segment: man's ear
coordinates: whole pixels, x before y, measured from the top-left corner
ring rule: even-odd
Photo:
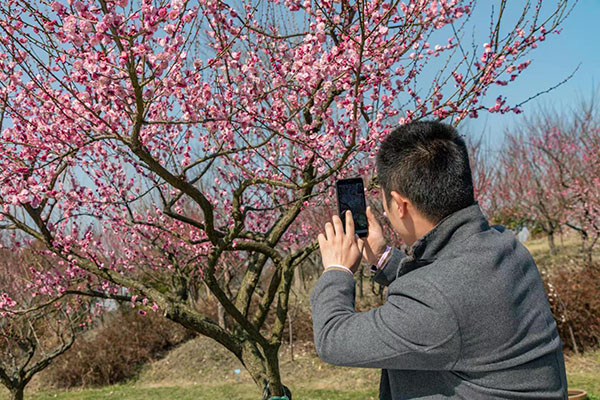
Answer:
[[[404,218],[407,212],[409,200],[395,191],[391,192],[392,199],[389,206],[395,208],[397,214],[400,218]]]

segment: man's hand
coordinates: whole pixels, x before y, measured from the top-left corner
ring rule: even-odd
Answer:
[[[345,232],[340,218],[337,214],[332,217],[333,225],[330,221],[325,224],[325,236],[322,232],[317,237],[321,253],[324,269],[333,264],[338,264],[349,268],[353,273],[357,270],[361,260],[362,245],[359,246],[355,232],[353,219],[349,209],[345,214]]]
[[[375,216],[372,212],[370,207],[367,207],[366,211],[368,223],[368,236],[365,240],[358,238],[358,244],[360,247],[364,247],[363,258],[369,265],[376,264],[386,249],[386,242],[384,238],[382,228]]]

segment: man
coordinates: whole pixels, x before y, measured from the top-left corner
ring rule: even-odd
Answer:
[[[345,214],[346,234],[340,217],[334,216],[318,239],[325,270],[310,295],[315,343],[318,354],[325,362],[342,366],[382,368],[379,399],[567,399],[567,387],[562,346],[538,270],[530,254],[511,233],[498,226],[490,226],[474,199],[471,173],[465,144],[453,127],[437,122],[415,122],[398,127],[385,139],[377,155],[376,162],[385,213],[392,226],[408,247],[406,252],[386,246],[381,227],[369,207],[367,212],[369,234],[365,241],[356,237],[350,211]],[[375,281],[387,287],[387,300],[382,306],[365,312],[354,312],[355,284],[353,276],[361,261],[361,255],[372,267]]]

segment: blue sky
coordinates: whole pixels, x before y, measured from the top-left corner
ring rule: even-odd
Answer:
[[[479,118],[468,121],[459,127],[461,133],[477,136],[483,133],[490,148],[497,149],[502,142],[506,129],[516,130],[522,122],[522,115],[530,114],[540,107],[557,107],[563,109],[573,107],[581,100],[590,98],[594,88],[600,88],[600,0],[580,0],[562,26],[562,32],[557,35],[549,35],[546,41],[528,55],[533,62],[514,83],[502,89],[501,93],[507,96],[510,104],[516,104],[538,93],[554,86],[569,76],[577,66],[581,64],[574,76],[564,84],[557,88],[532,100],[522,107],[524,113],[520,115],[511,114],[505,115],[481,113]],[[479,29],[486,29],[489,21],[489,5],[480,1],[472,18]],[[518,2],[508,2],[508,11],[512,13],[520,11]],[[493,103],[494,96],[489,96],[486,103]],[[555,1],[544,1],[550,7]]]

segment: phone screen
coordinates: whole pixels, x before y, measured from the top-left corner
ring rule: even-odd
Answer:
[[[338,203],[338,211],[343,223],[345,220],[344,212],[347,210],[351,210],[355,228],[355,232],[361,237],[367,236],[368,232],[368,225],[366,213],[366,203],[362,178],[352,178],[348,179],[337,180],[336,184]],[[344,224],[344,231],[345,229],[345,222]]]

